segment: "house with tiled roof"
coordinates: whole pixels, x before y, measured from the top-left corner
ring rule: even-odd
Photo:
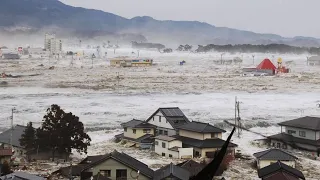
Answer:
[[[177,131],[177,127],[190,122],[183,112],[177,107],[169,107],[165,108],[159,108],[145,121],[156,126],[157,128],[156,135],[164,135],[169,136],[176,135]]]
[[[280,149],[269,149],[267,150],[255,153],[253,155],[256,159],[258,169],[263,168],[270,165],[270,164],[275,163],[278,161],[279,161],[285,164],[294,168],[296,167],[296,161],[298,158],[292,155],[291,154]]]
[[[302,172],[298,170],[279,161],[277,162],[265,167],[258,170],[258,176],[263,180],[283,180],[281,179],[288,180],[305,180],[305,178]]]
[[[85,180],[93,178],[94,179],[98,177],[106,179],[130,179],[149,180],[153,179],[154,171],[145,164],[134,158],[124,153],[119,152],[115,150],[113,152],[103,155],[93,156],[89,156],[79,163],[78,165],[61,168],[61,169],[53,173],[52,176],[70,178],[71,176],[75,178],[80,178],[81,180]]]
[[[128,122],[124,123],[121,124],[122,128],[123,126],[124,132],[122,136],[122,139],[127,141],[130,142],[131,146],[139,147],[145,149],[151,149],[153,145],[154,140],[153,139],[155,132],[156,126],[144,121],[134,119]]]
[[[316,152],[320,152],[320,119],[319,117],[315,117],[305,116],[307,117],[303,117],[283,122],[279,123],[278,123],[281,127],[281,133],[270,136],[268,138],[270,141],[271,146],[278,148],[289,149],[297,148],[300,149]]]
[[[169,179],[182,180],[189,180],[190,174],[190,172],[186,170],[181,167],[177,166],[172,163],[170,163],[170,164],[159,169],[155,171],[154,175],[154,179],[152,180],[165,180]]]

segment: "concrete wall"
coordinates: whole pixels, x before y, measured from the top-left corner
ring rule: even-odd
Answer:
[[[258,160],[258,168],[260,169],[270,165],[270,164],[278,162],[275,160]],[[295,168],[296,162],[294,161],[280,161],[283,163],[294,168]]]
[[[193,158],[193,148],[179,148],[179,158],[182,159],[189,159]]]
[[[136,132],[134,135],[133,130],[132,128],[127,128],[127,129],[126,133],[124,130],[124,136],[127,137],[131,138],[136,139],[148,133],[144,133],[144,131],[143,131],[144,129],[136,129],[135,128]],[[147,134],[150,134],[154,135],[154,129],[152,128],[144,128],[146,129],[150,129],[150,133]]]
[[[127,179],[132,179],[131,176],[136,177],[137,175],[137,171],[132,169],[132,168],[126,166],[111,158],[97,165],[92,168],[87,170],[86,172],[92,172],[94,177],[100,170],[111,170],[111,177],[108,178],[115,179],[116,179],[116,170],[119,169],[126,169],[127,171]],[[140,173],[139,178],[139,180],[148,180],[151,179],[147,177]]]
[[[303,129],[290,127],[285,127],[284,130],[285,128],[285,133],[288,133],[289,135],[288,130],[291,130],[297,132],[293,134],[292,135],[292,136],[305,139],[316,140],[317,135],[319,138],[319,132],[316,133],[315,131]],[[299,135],[299,131],[304,131],[306,135],[307,136],[303,137]]]
[[[196,139],[202,140],[207,139],[212,139],[211,134],[212,133],[200,133],[184,130],[179,130],[179,135],[182,136],[191,138]],[[215,133],[214,132],[215,136],[214,138],[222,138],[222,133]]]

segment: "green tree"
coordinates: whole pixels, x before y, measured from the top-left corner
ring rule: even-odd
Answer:
[[[32,125],[32,122],[29,122],[27,125],[26,129],[25,129],[23,134],[22,135],[20,140],[19,138],[20,144],[20,145],[24,147],[25,149],[29,150],[34,148],[35,146],[36,138],[35,134],[35,130]]]
[[[53,161],[56,152],[65,153],[69,154],[73,148],[80,153],[87,153],[87,148],[90,144],[91,139],[87,133],[85,133],[83,123],[78,119],[80,118],[70,113],[65,113],[59,106],[54,104],[54,105],[47,109],[47,113],[44,117],[41,127],[37,130],[37,134],[38,140],[37,142],[40,148],[49,148],[52,152],[52,157]]]

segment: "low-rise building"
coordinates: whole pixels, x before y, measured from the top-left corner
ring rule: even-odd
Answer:
[[[315,117],[305,116],[307,117],[303,117],[283,122],[279,123],[278,123],[281,127],[281,133],[267,137],[270,141],[271,146],[278,148],[289,149],[291,149],[295,148],[316,152],[320,152],[320,119],[319,117]]]
[[[309,66],[320,66],[320,56],[312,56],[308,58],[307,62]]]
[[[204,164],[201,164],[193,160],[189,160],[185,161],[181,163],[177,164],[177,166],[178,166],[188,171],[189,171],[190,175],[190,177],[192,177],[198,174],[205,166]]]
[[[277,162],[265,167],[258,170],[258,176],[263,180],[280,180],[284,179],[297,180],[305,180],[305,178],[301,171],[298,170],[279,161]]]
[[[187,123],[177,127],[179,135],[172,136],[175,138],[179,140],[183,143],[183,147],[186,148],[193,148],[194,150],[194,157],[207,157],[211,158],[215,156],[215,155],[226,141],[222,140],[222,133],[226,132],[224,130],[216,127],[208,123],[197,122],[193,121],[194,122]],[[228,150],[228,154],[232,156],[233,158],[235,151],[235,147],[237,147],[237,145],[233,143],[229,143]]]
[[[123,137],[123,139],[128,141],[132,143],[131,147],[132,146],[134,146],[144,148],[151,148],[153,144],[153,137],[155,133],[156,126],[153,125],[145,121],[143,121],[134,119],[130,121],[125,123],[123,123],[121,124],[124,130]]]
[[[153,113],[153,114],[145,121],[156,126],[156,135],[164,135],[169,136],[176,135],[178,130],[177,127],[190,122],[188,119],[181,110],[177,107],[170,107],[166,108],[160,108]]]
[[[2,163],[7,162],[9,163],[11,160],[11,156],[12,158],[13,153],[11,148],[0,148],[0,164],[4,164]]]
[[[270,165],[271,164],[275,163],[278,161],[279,161],[285,164],[294,168],[296,167],[296,161],[298,158],[282,150],[278,149],[271,149],[267,150],[255,153],[253,155],[256,159],[257,164],[257,168],[260,169]]]
[[[20,58],[20,56],[16,53],[3,53],[2,55],[2,59],[5,60],[19,60]]]
[[[61,169],[53,173],[53,175],[58,174],[63,177],[70,178],[70,174],[71,175],[76,178],[80,178],[81,180],[85,180],[97,177],[97,176],[101,175],[105,178],[121,180],[127,179],[152,180],[155,172],[145,164],[128,155],[124,153],[121,153],[115,150],[116,151],[103,155],[89,156],[79,163],[78,165],[61,168]]]
[[[183,148],[182,146],[182,142],[179,140],[175,138],[167,136],[161,135],[155,137],[155,142],[154,149],[157,154],[167,157],[174,158],[180,158],[178,159],[185,158],[193,158],[193,148]]]

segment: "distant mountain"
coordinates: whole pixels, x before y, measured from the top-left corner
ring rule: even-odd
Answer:
[[[206,23],[195,21],[160,21],[146,16],[129,19],[110,13],[101,11],[70,6],[64,4],[57,0],[1,0],[0,11],[0,30],[8,32],[32,32],[45,29],[54,31],[62,34],[73,35],[82,37],[111,36],[118,38],[126,37],[128,41],[149,41],[163,43],[171,42],[180,43],[203,44],[261,44],[280,43],[297,46],[320,46],[320,40],[315,38],[302,37],[286,38],[273,34],[262,34],[223,27],[216,27]]]

